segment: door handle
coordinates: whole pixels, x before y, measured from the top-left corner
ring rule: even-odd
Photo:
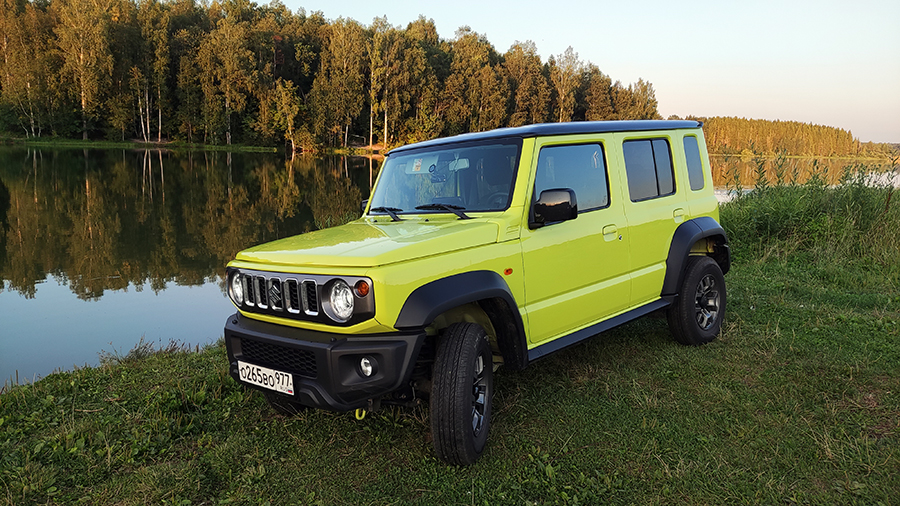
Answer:
[[[684,221],[685,213],[684,209],[682,208],[676,208],[673,213],[673,218],[676,223],[680,223]]]
[[[603,227],[602,231],[605,241],[611,241],[617,239],[621,240],[621,236],[618,234],[618,230],[616,225],[613,224]]]

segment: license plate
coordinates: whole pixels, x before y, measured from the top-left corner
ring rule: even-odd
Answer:
[[[279,371],[255,365],[240,361],[238,361],[238,367],[240,379],[244,382],[291,395],[294,395],[293,380],[292,374]]]

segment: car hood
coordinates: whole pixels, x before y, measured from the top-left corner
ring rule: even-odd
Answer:
[[[312,266],[323,267],[371,267],[412,260],[423,257],[476,247],[497,241],[499,228],[496,223],[480,219],[462,220],[406,220],[398,222],[372,222],[361,220],[340,226],[295,236],[256,246],[238,253],[236,261],[268,265]]]

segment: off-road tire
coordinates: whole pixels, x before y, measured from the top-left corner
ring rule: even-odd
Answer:
[[[285,395],[274,392],[263,391],[263,394],[271,408],[278,414],[286,416],[293,416],[307,409],[307,407]]]
[[[683,282],[676,300],[667,310],[667,318],[670,330],[675,340],[681,344],[697,346],[713,341],[719,334],[725,313],[727,296],[724,278],[721,269],[713,258],[705,256],[691,256],[687,263]]]
[[[430,415],[434,448],[439,459],[454,465],[472,465],[483,452],[489,432],[493,386],[492,354],[487,335],[482,327],[473,323],[457,323],[448,327],[439,338],[433,373],[433,389],[431,394]]]

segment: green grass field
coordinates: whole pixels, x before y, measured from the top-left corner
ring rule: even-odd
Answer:
[[[449,467],[436,459],[431,448],[427,407],[381,410],[358,422],[353,415],[311,410],[290,419],[273,414],[260,395],[243,389],[227,376],[224,346],[218,345],[194,353],[173,349],[114,358],[101,367],[51,375],[35,384],[16,387],[0,395],[0,503],[11,504],[491,504],[898,504],[900,493],[900,201],[890,187],[868,187],[855,180],[833,189],[820,183],[760,189],[723,207],[722,220],[730,235],[735,261],[726,279],[729,289],[728,313],[722,337],[710,345],[692,349],[673,343],[663,319],[645,318],[538,361],[522,372],[499,371],[489,446],[477,464],[466,468]]]

